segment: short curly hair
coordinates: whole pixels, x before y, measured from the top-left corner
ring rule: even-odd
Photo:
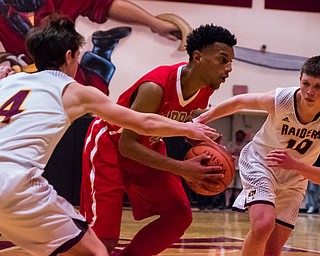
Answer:
[[[315,77],[318,78],[320,77],[320,54],[319,56],[315,56],[310,58],[305,61],[301,68],[301,75],[304,73],[309,76]]]
[[[236,35],[231,34],[231,32],[225,28],[211,24],[205,24],[207,25],[202,25],[199,27],[193,30],[187,37],[187,41],[186,50],[189,56],[189,60],[191,61],[193,52],[196,50],[202,51],[202,50],[211,45],[218,42],[223,43],[232,47],[237,44],[237,40],[235,36]]]

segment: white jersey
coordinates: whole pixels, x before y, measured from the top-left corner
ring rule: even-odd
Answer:
[[[319,154],[320,142],[320,119],[318,115],[314,120],[307,124],[302,124],[299,120],[296,107],[296,94],[300,89],[295,87],[293,88],[277,88],[275,92],[275,114],[269,114],[267,119],[252,141],[247,144],[241,152],[239,163],[243,190],[237,198],[233,206],[235,209],[245,210],[247,206],[257,203],[270,203],[276,207],[276,221],[281,224],[291,228],[295,226],[298,216],[300,205],[304,197],[307,184],[307,179],[300,174],[295,170],[284,169],[277,167],[269,167],[263,158],[270,152],[275,149],[287,149],[288,154],[306,164],[311,165],[317,160]]]
[[[254,148],[263,158],[273,149],[288,149],[288,152],[293,158],[298,159],[306,164],[311,165],[316,161],[319,155],[320,143],[320,119],[319,115],[315,120],[307,124],[302,124],[299,120],[296,107],[296,93],[300,89],[297,87],[293,87],[289,88],[277,88],[275,92],[275,115],[269,115],[267,119],[257,134],[256,134],[251,143]]]
[[[26,168],[35,167],[43,169],[51,155],[55,147],[70,124],[70,120],[64,110],[62,102],[62,93],[66,85],[74,81],[74,79],[59,71],[48,70],[32,74],[20,73],[7,77],[0,82],[0,130],[1,134],[0,153],[0,163],[16,163]]]
[[[68,84],[73,83],[74,79],[59,71],[48,70],[31,74],[19,73],[0,80],[0,131],[1,135],[0,152],[0,214],[2,218],[0,222],[0,232],[8,239],[28,252],[33,255],[45,256],[62,250],[64,244],[74,245],[85,232],[84,218],[76,212],[73,206],[63,198],[59,196],[46,179],[42,177],[43,170],[55,147],[70,124],[69,118],[63,107],[62,97],[63,91]]]

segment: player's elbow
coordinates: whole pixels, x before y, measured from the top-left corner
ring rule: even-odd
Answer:
[[[120,138],[118,146],[119,154],[120,152],[121,156],[128,158],[130,158],[130,153],[132,150],[131,151],[129,146],[128,148],[128,145],[125,140]]]
[[[125,147],[120,144],[119,144],[118,148],[121,155],[121,156],[126,157],[128,157],[128,150],[125,148],[127,147]]]

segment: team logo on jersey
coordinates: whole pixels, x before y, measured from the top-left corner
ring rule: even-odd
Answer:
[[[165,116],[171,119],[175,120],[179,122],[183,122],[187,121],[188,117],[189,116],[187,112],[183,111],[171,110],[173,111],[169,111]],[[158,143],[156,142],[162,141],[162,137],[156,136],[150,137],[150,140],[149,140],[151,144]]]
[[[290,122],[288,117],[286,117],[282,119],[282,121],[289,122]]]
[[[248,196],[251,200],[254,199],[255,193],[256,195],[256,190],[253,190],[249,192],[248,195]]]

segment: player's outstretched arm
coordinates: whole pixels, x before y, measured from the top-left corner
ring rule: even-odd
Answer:
[[[253,93],[243,94],[235,96],[223,101],[219,104],[208,111],[193,119],[193,122],[198,123],[206,123],[224,116],[230,115],[239,111],[244,110],[264,110],[270,113],[274,113],[274,91],[270,91],[266,93]]]
[[[214,129],[206,125],[198,123],[183,123],[175,121],[157,114],[147,114],[134,111],[116,104],[108,97],[95,88],[90,86],[83,86],[76,83],[72,83],[68,87],[63,96],[64,107],[69,116],[71,121],[87,113],[92,113],[112,123],[124,128],[132,130],[142,135],[151,135],[167,137],[174,136],[185,136],[192,139],[199,140],[210,141],[217,138],[219,136]]]

